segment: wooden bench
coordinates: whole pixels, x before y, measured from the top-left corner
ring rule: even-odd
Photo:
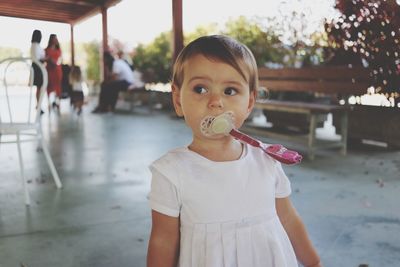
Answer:
[[[133,88],[128,88],[128,90],[120,93],[123,100],[129,104],[129,111],[133,111],[137,102],[144,103],[146,104],[150,112],[153,112],[154,102],[156,96],[156,92],[149,90],[144,87],[139,88],[135,88],[131,87]]]
[[[140,103],[140,106],[146,104],[151,114],[153,112],[158,96],[160,92],[152,89],[146,88],[146,77],[143,77],[143,73],[137,70],[133,71],[134,82],[130,85],[126,91],[120,93],[120,99],[129,104],[129,111],[133,111],[137,103]]]
[[[289,141],[301,142],[308,146],[308,156],[312,161],[315,156],[315,150],[320,148],[335,147],[340,147],[343,155],[347,153],[347,136],[348,114],[348,106],[339,104],[340,99],[347,99],[347,95],[361,95],[366,92],[371,80],[368,69],[362,68],[332,67],[314,67],[312,68],[302,68],[298,69],[292,68],[275,69],[259,68],[260,87],[265,87],[269,93],[269,99],[258,99],[256,103],[255,107],[264,111],[269,122],[272,117],[278,115],[276,121],[272,121],[273,127],[269,128],[265,127],[254,127],[248,123],[243,127],[245,132],[267,137],[285,139]],[[337,141],[322,141],[316,138],[316,128],[323,123],[329,113],[340,120],[341,124],[341,138]],[[285,125],[289,130],[292,125],[300,129],[298,132],[289,131],[281,131]],[[294,94],[295,96],[287,98],[281,96],[285,94]],[[299,122],[303,122],[305,125],[299,127]]]
[[[160,105],[164,109],[168,108],[172,105],[170,102],[170,93],[151,89],[146,89],[145,87],[137,88],[132,87],[125,91],[120,93],[120,98],[125,102],[129,104],[129,111],[133,111],[139,102],[142,107],[144,105],[148,107],[149,112],[152,113],[156,105]]]

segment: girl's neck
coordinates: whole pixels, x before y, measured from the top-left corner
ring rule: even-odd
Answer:
[[[204,140],[194,139],[192,143],[188,147],[191,151],[195,152],[208,159],[214,161],[222,162],[225,161],[231,161],[236,160],[240,158],[243,152],[243,145],[238,141],[229,136],[224,138],[215,140]]]

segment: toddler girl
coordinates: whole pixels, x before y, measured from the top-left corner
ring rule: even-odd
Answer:
[[[321,266],[319,257],[310,240],[303,224],[289,198],[291,191],[290,183],[279,162],[259,149],[241,142],[229,135],[208,129],[208,120],[225,115],[231,119],[234,129],[239,129],[254,107],[258,85],[258,74],[255,59],[248,48],[234,39],[219,35],[198,38],[185,47],[178,57],[174,66],[172,81],[172,94],[174,106],[177,114],[184,117],[186,124],[191,128],[193,135],[192,142],[186,147],[178,148],[169,152],[151,165],[152,177],[150,200],[152,211],[152,227],[148,250],[147,266],[216,267],[259,267],[263,266],[288,267],[298,266],[297,259],[305,266]],[[225,123],[218,123],[217,128]]]
[[[79,66],[73,66],[70,73],[69,77],[69,81],[71,85],[72,89],[71,98],[71,104],[76,111],[77,109],[77,114],[80,115],[82,111],[82,107],[84,102],[83,85],[82,87],[83,81],[82,74],[81,70]]]

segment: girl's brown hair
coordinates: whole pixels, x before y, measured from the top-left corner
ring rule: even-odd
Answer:
[[[70,81],[81,82],[82,80],[82,75],[81,68],[78,66],[73,66],[71,69],[69,79],[70,77]]]
[[[230,37],[222,35],[212,35],[208,36],[204,36],[197,39],[188,44],[180,53],[177,58],[174,65],[172,79],[172,83],[181,89],[184,77],[184,64],[191,58],[196,55],[202,55],[209,59],[223,62],[231,66],[240,73],[240,74],[248,83],[251,91],[257,90],[258,86],[258,71],[256,62],[252,53],[248,47],[234,39]]]

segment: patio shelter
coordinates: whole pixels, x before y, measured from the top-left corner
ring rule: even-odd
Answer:
[[[107,9],[116,5],[122,0],[4,0],[0,2],[0,16],[4,16],[29,19],[56,22],[69,24],[71,33],[71,64],[74,65],[74,26],[83,20],[95,15],[101,13],[102,17],[102,43],[103,51],[108,49],[107,11]],[[182,0],[172,0],[173,38],[174,59],[183,46],[182,15]]]

